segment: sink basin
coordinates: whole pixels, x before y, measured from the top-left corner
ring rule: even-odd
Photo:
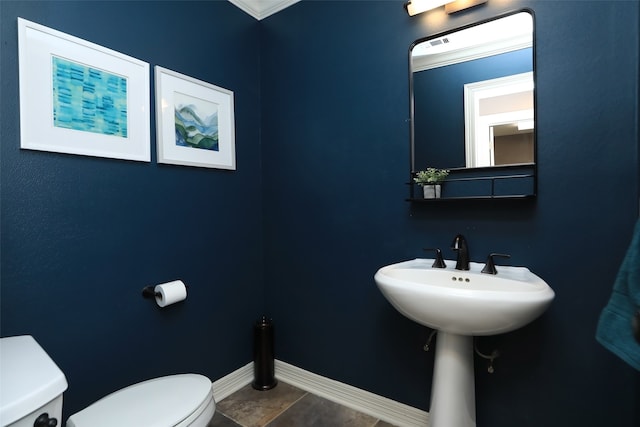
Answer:
[[[378,270],[374,278],[379,288],[388,301],[402,314],[413,321],[437,330],[462,335],[492,335],[515,330],[531,322],[543,313],[555,297],[554,291],[539,277],[525,267],[497,266],[498,275],[481,273],[484,264],[471,262],[469,271],[462,271],[454,269],[455,261],[446,260],[447,268],[432,268],[433,259],[416,259],[385,266]]]
[[[484,264],[470,262],[470,271],[455,270],[455,261],[445,260],[447,268],[432,268],[433,259],[415,259],[386,266],[379,269],[374,277],[379,288],[388,301],[403,315],[420,324],[438,330],[429,416],[429,427],[476,427],[473,335],[499,334],[519,328],[534,320],[544,312],[554,298],[555,293],[543,280],[524,267],[497,266],[497,275],[481,273]]]

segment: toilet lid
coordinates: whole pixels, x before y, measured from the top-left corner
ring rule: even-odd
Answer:
[[[153,379],[136,384],[110,394],[81,411],[71,416],[67,423],[67,427],[168,427],[175,426],[198,410],[207,400],[212,399],[212,383],[207,377],[196,374],[180,374]]]

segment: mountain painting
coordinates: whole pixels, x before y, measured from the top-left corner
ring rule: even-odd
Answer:
[[[52,56],[53,125],[57,127],[127,138],[127,78],[64,59]]]
[[[177,146],[191,147],[195,148],[215,151],[219,151],[218,130],[218,104],[177,92],[174,92],[175,116],[175,138]]]

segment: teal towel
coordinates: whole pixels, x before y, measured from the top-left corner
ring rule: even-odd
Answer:
[[[635,227],[635,229],[631,244],[626,254],[615,281],[612,294],[608,303],[601,313],[595,338],[605,347],[635,368],[640,371],[640,344],[634,339],[633,322],[634,317],[640,308],[640,219]]]

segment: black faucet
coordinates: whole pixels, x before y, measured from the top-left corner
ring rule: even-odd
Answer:
[[[457,251],[457,260],[456,264],[455,269],[460,270],[469,270],[469,252],[468,248],[467,243],[463,235],[459,234],[455,236],[455,237],[451,247],[454,251]]]

